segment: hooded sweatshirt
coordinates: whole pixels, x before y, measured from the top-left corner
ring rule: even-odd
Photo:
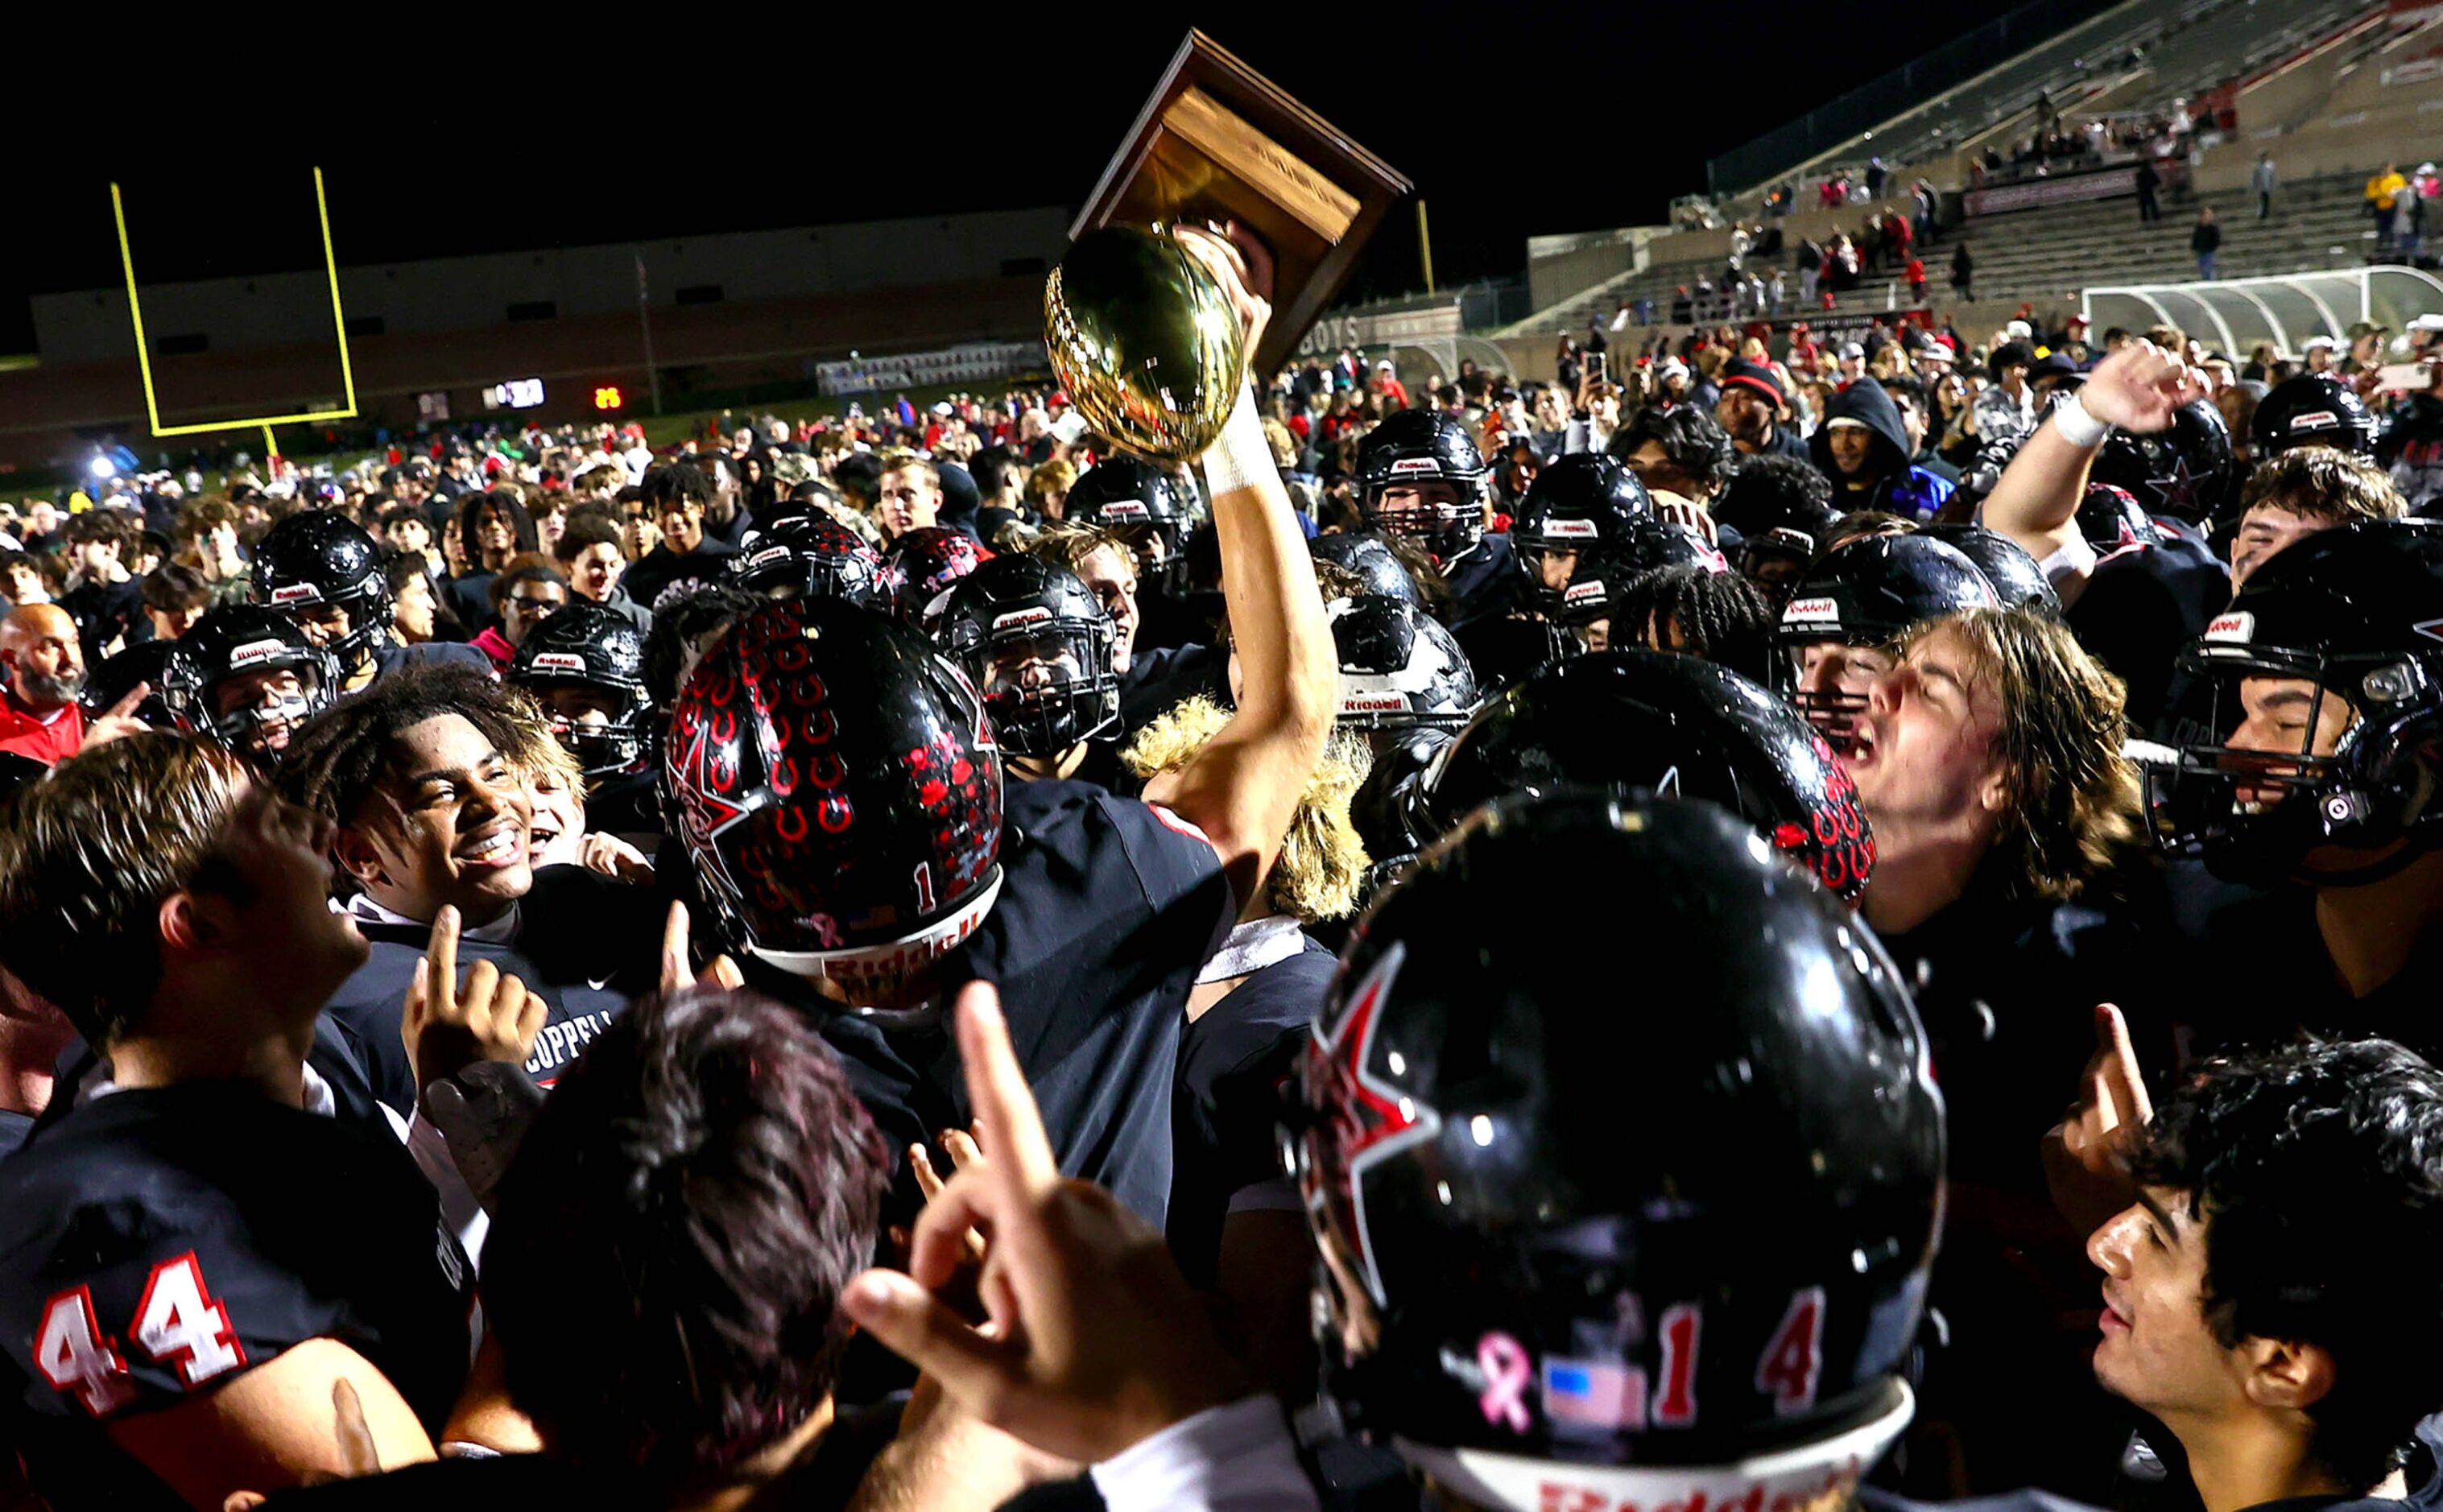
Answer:
[[[1829,399],[1824,422],[1809,440],[1811,460],[1834,483],[1833,507],[1844,513],[1863,509],[1879,509],[1914,520],[1932,519],[1951,497],[1953,486],[1924,468],[1910,464],[1906,436],[1897,405],[1878,382],[1870,377],[1860,377]],[[1873,481],[1862,489],[1841,472],[1833,459],[1829,432],[1835,423],[1845,420],[1860,422],[1876,437],[1864,476]]]

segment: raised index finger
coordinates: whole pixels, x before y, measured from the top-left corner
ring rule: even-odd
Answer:
[[[1016,1057],[995,987],[979,980],[963,989],[957,1003],[957,1032],[971,1104],[985,1145],[995,1153],[986,1169],[999,1171],[1020,1191],[1032,1195],[1058,1182],[1060,1176],[1037,1105]]]
[[[435,1012],[448,1013],[455,1009],[457,950],[460,937],[461,917],[454,905],[444,905],[434,916],[428,954],[431,971],[430,1006]]]

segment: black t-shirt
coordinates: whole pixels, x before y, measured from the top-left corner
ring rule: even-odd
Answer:
[[[108,647],[123,638],[130,645],[151,637],[150,623],[143,613],[141,578],[119,583],[84,582],[59,600],[60,608],[69,614],[77,628],[82,650],[87,665],[97,665],[105,658]]]
[[[1167,1232],[1173,1253],[1192,1283],[1209,1286],[1230,1198],[1247,1187],[1282,1175],[1277,1132],[1282,1086],[1306,1044],[1336,966],[1335,957],[1314,939],[1302,936],[1300,952],[1257,970],[1183,1031],[1173,1105],[1175,1170]]]
[[[503,975],[515,975],[546,1004],[546,1021],[525,1069],[545,1088],[634,995],[657,985],[661,917],[652,888],[624,884],[577,865],[554,865],[537,869],[533,887],[520,904],[517,930],[508,941],[489,941],[463,932],[458,952],[461,982],[477,960],[490,960]],[[417,962],[430,945],[430,925],[379,922],[359,917],[358,925],[372,946],[368,958],[337,991],[326,1010],[365,1048],[373,1087],[382,1102],[407,1115],[417,1100],[413,1073],[400,1034],[404,999]]]
[[[1212,845],[1166,811],[1081,783],[1049,780],[1005,787],[1001,895],[966,943],[938,964],[944,1017],[930,1024],[885,1029],[876,1018],[826,1011],[821,1031],[839,1052],[861,1098],[896,1150],[970,1121],[961,1065],[945,1015],[960,986],[976,978],[998,984],[1013,1040],[1064,1174],[1105,1185],[1149,1222],[1163,1223],[1172,1187],[1171,1095],[1185,1000],[1197,971],[1226,937],[1238,908]],[[805,985],[763,968],[748,968],[759,986],[812,1006],[819,1002]],[[913,1187],[903,1175],[894,1208],[912,1204]]]
[[[673,553],[666,543],[658,546],[630,568],[621,582],[632,598],[650,612],[661,593],[679,579],[721,580],[726,577],[731,558],[737,555],[737,549],[715,535],[707,519],[705,536],[694,551],[684,554]]]
[[[166,1408],[311,1339],[327,1336],[364,1356],[395,1388],[430,1432],[439,1433],[467,1374],[472,1341],[473,1271],[426,1180],[373,1098],[360,1066],[326,1023],[308,1059],[333,1097],[329,1116],[278,1104],[245,1084],[209,1083],[112,1092],[70,1109],[68,1082],[25,1148],[0,1163],[0,1386],[6,1396],[7,1438],[27,1455],[35,1485],[57,1508],[176,1506],[167,1488],[101,1431],[104,1421]]]
[[[471,635],[496,621],[489,596],[490,589],[497,574],[487,571],[477,570],[447,580],[441,585],[444,603]]]
[[[36,1121],[33,1116],[0,1108],[0,1158],[13,1152],[25,1143]]]

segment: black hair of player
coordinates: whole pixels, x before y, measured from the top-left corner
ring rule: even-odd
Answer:
[[[882,459],[876,452],[855,451],[840,457],[833,467],[831,476],[835,484],[861,508],[871,508],[878,498],[880,478],[883,470]]]
[[[2417,1424],[2443,1397],[2443,1281],[2432,1260],[2443,1239],[2443,1072],[2390,1040],[2298,1043],[2207,1062],[2188,1075],[2160,1105],[2129,1166],[2135,1180],[2186,1193],[2190,1216],[2205,1220],[2204,1316],[2225,1348],[2251,1337],[2315,1343],[2333,1356],[2334,1386],[2305,1411],[2314,1425],[2312,1453],[2355,1494],[2364,1494],[2404,1463]]]
[[[140,581],[140,595],[146,608],[167,613],[207,607],[211,600],[211,587],[199,571],[181,563],[166,562]]]
[[[620,545],[620,533],[617,526],[598,514],[591,514],[575,510],[555,547],[555,556],[560,562],[572,562],[582,552],[597,544]]]
[[[1824,474],[1805,459],[1778,454],[1765,454],[1744,458],[1712,510],[1717,519],[1743,533],[1758,533],[1796,519],[1831,515],[1832,485]]]
[[[703,986],[638,1001],[597,1037],[555,1086],[505,1176],[483,1263],[486,1314],[502,1339],[511,1401],[535,1420],[556,1456],[583,1469],[637,1471],[663,1487],[693,1475],[729,1471],[800,1427],[832,1393],[850,1328],[836,1304],[844,1287],[871,1262],[891,1163],[882,1139],[824,1042],[801,1014],[757,993]]]
[[[725,582],[685,579],[669,590],[655,603],[652,627],[644,644],[642,672],[656,709],[669,709],[677,693],[680,668],[685,665],[687,647],[697,639],[749,614],[768,601],[760,595]]]
[[[298,726],[279,768],[278,784],[287,800],[350,828],[381,777],[394,743],[417,725],[448,715],[462,718],[512,765],[530,765],[552,738],[529,701],[481,670],[458,663],[411,663],[377,680]]]
[[[704,470],[685,462],[670,462],[656,465],[648,468],[640,483],[640,499],[649,513],[658,513],[665,505],[692,503],[707,511],[713,502],[713,484]]]
[[[1672,466],[1699,484],[1720,484],[1732,472],[1735,451],[1729,435],[1701,407],[1683,403],[1666,410],[1651,406],[1640,409],[1612,439],[1607,449],[1614,458],[1626,459],[1650,440],[1659,444]]]
[[[48,778],[17,791],[0,830],[0,963],[41,997],[56,1005],[88,1045],[104,1049],[130,1030],[161,981],[158,912],[163,900],[181,891],[211,891],[245,903],[254,890],[220,846],[246,773],[238,758],[208,738],[150,731],[106,743],[60,764]]]
[[[1644,645],[1646,626],[1655,628],[1655,649],[1675,649],[1721,665],[1751,680],[1765,682],[1770,675],[1776,620],[1774,607],[1755,585],[1737,574],[1715,572],[1698,564],[1682,564],[1638,574],[1621,590],[1612,609],[1610,636],[1613,646]],[[1670,645],[1673,628],[1681,644]]]
[[[1017,458],[1006,446],[995,444],[979,449],[967,465],[982,496],[987,500],[999,500],[1015,481],[1012,475],[1019,464]]]
[[[487,592],[497,610],[514,590],[521,584],[531,582],[557,583],[563,591],[564,597],[569,588],[568,578],[557,568],[536,560],[505,572],[495,578]]]
[[[531,516],[517,497],[505,489],[467,495],[460,505],[455,521],[461,541],[469,561],[481,562],[482,552],[478,542],[481,524],[495,515],[506,519],[511,529],[513,553],[525,553],[537,550],[539,537]]]

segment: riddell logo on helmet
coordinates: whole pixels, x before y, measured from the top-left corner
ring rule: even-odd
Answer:
[[[1412,707],[1407,695],[1394,691],[1388,692],[1348,694],[1342,699],[1340,711],[1344,714],[1388,713],[1406,712]]]
[[[1603,1489],[1547,1481],[1538,1485],[1538,1512],[1796,1512],[1805,1507],[1831,1503],[1832,1499],[1855,1484],[1862,1468],[1853,1462],[1827,1472],[1820,1490],[1779,1490],[1769,1496],[1765,1485],[1753,1485],[1743,1494],[1712,1500],[1702,1487],[1692,1488],[1685,1497],[1649,1504],[1612,1496]]]
[[[233,670],[269,660],[283,653],[286,648],[285,643],[275,639],[265,639],[241,646],[230,652],[229,666]]]
[[[1594,520],[1576,519],[1555,519],[1545,521],[1541,532],[1548,539],[1591,539],[1599,537],[1599,530]]]
[[[1572,605],[1602,601],[1606,595],[1606,585],[1599,579],[1583,583],[1573,584],[1566,589],[1563,596],[1565,605]]]
[[[1836,602],[1828,596],[1793,599],[1787,607],[1782,617],[1784,623],[1825,621],[1839,624],[1840,616]]]
[[[531,662],[531,669],[535,671],[561,671],[582,673],[587,669],[583,657],[571,653],[540,653]]]
[[[319,601],[321,596],[317,587],[309,583],[297,583],[279,587],[271,592],[270,601],[275,604],[310,601]]]
[[[1128,522],[1146,522],[1151,519],[1151,511],[1145,501],[1137,500],[1123,500],[1108,502],[1101,508],[1101,515],[1108,519]]]
[[[2342,424],[2340,415],[2334,410],[2302,411],[2291,418],[2289,429],[2294,432],[2324,427],[2333,427]]]
[[[1035,606],[1018,610],[998,616],[992,621],[991,628],[996,631],[1017,627],[1047,622],[1055,617],[1048,607]]]
[[[1441,470],[1440,462],[1431,458],[1402,458],[1392,462],[1389,472],[1392,477],[1416,474],[1439,474]]]
[[[2253,614],[2247,611],[2232,611],[2216,617],[2211,621],[2204,633],[2204,640],[2247,643],[2252,639]]]
[[[775,546],[756,553],[749,559],[747,565],[751,567],[784,558],[789,555],[789,549],[784,546]]]

